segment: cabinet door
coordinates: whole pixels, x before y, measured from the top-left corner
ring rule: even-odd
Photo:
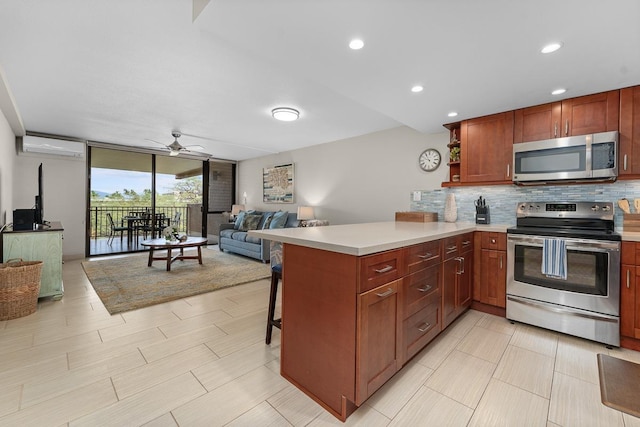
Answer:
[[[618,130],[619,122],[619,108],[620,94],[619,90],[618,90],[569,99],[562,101],[562,125],[561,136],[566,136],[583,135],[592,133]]]
[[[446,328],[457,317],[456,310],[456,290],[458,279],[459,256],[443,262],[442,267],[442,329]]]
[[[516,110],[514,114],[514,143],[518,143],[556,138],[560,136],[561,129],[561,103],[557,102]]]
[[[640,175],[640,86],[620,90],[620,113],[619,146],[619,173],[621,176],[634,175]]]
[[[637,287],[636,269],[635,265],[622,264],[621,267],[621,283],[620,306],[620,331],[621,335],[634,338],[640,338],[640,334],[636,335],[636,331],[640,332],[640,325],[637,324],[638,314],[638,308]]]
[[[480,295],[479,301],[486,304],[504,308],[506,307],[506,252],[502,251],[482,249]]]
[[[401,347],[400,336],[400,322],[398,318],[398,310],[399,304],[398,291],[403,279],[400,279],[359,295],[358,300],[358,347],[356,365],[357,378],[356,397],[356,405],[360,405],[389,379],[393,376],[400,366],[399,360]]]
[[[456,290],[456,317],[460,315],[465,309],[471,305],[472,297],[472,271],[473,261],[472,252],[468,252],[457,259],[459,263],[457,275]]]
[[[479,182],[506,181],[511,179],[510,168],[512,156],[514,113],[512,111],[479,118],[463,121],[461,125],[461,182]]]

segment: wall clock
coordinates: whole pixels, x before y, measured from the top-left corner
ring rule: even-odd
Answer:
[[[441,160],[441,155],[437,150],[433,148],[429,148],[421,153],[419,157],[419,162],[420,166],[424,171],[431,172],[435,170],[439,167]]]

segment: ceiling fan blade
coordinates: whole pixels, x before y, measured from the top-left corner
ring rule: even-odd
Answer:
[[[189,146],[184,146],[185,149],[190,150],[204,150],[204,147],[200,145],[187,145]]]
[[[151,139],[145,138],[146,141],[154,142],[155,143],[161,145],[166,148],[167,148],[167,144],[162,143]]]

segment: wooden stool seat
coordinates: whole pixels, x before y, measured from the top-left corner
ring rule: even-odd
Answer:
[[[270,294],[268,314],[266,336],[265,344],[270,344],[272,335],[272,328],[276,327],[281,330],[281,326],[282,322],[281,319],[274,319],[275,315],[275,310],[277,295],[278,286],[279,282],[282,278],[282,264],[272,265],[272,270]]]

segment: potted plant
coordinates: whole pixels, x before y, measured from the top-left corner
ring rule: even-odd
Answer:
[[[453,162],[459,162],[460,160],[460,147],[452,147],[450,150],[450,161]]]

